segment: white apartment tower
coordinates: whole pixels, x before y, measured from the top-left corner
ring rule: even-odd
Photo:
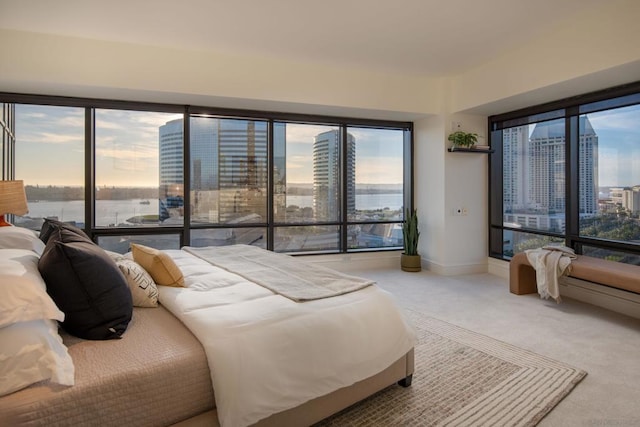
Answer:
[[[565,158],[566,149],[564,119],[534,124],[533,130],[529,136],[529,125],[503,129],[503,197],[505,221],[519,224],[525,227],[560,231],[564,229],[566,163]],[[579,153],[578,190],[581,215],[591,216],[597,213],[598,205],[598,138],[586,115],[579,118]]]
[[[314,213],[316,220],[331,221],[338,220],[341,206],[341,183],[340,178],[341,160],[340,130],[336,129],[320,133],[315,137],[313,149],[313,193]],[[346,148],[347,156],[347,204],[347,214],[355,213],[355,168],[356,152],[355,139],[352,134],[347,134]]]

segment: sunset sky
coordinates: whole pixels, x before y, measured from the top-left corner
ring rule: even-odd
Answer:
[[[16,108],[16,177],[31,185],[84,185],[84,108],[24,105],[18,104]],[[133,186],[150,187],[158,185],[159,169],[158,153],[159,127],[169,121],[183,117],[179,114],[97,109],[96,114],[96,186]],[[402,132],[397,130],[350,128],[349,132],[355,137],[357,154],[356,179],[358,183],[381,184],[400,184],[403,180]],[[313,141],[316,135],[333,128],[329,126],[287,124],[287,182],[292,183],[309,183],[313,181],[312,156]]]

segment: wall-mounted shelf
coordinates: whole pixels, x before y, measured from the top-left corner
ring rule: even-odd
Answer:
[[[496,151],[492,149],[487,149],[465,148],[455,147],[451,147],[447,149],[448,152],[463,153],[479,153],[488,154],[493,153]]]

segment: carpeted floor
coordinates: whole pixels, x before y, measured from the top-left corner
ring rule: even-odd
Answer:
[[[415,350],[415,371],[411,388],[392,386],[361,402],[321,422],[316,426],[441,426],[529,426],[537,423],[584,378],[586,372],[494,339],[461,328],[414,311],[407,311],[407,315],[417,330],[419,342]]]

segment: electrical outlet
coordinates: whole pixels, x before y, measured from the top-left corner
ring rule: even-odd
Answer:
[[[453,209],[453,215],[456,216],[466,216],[468,213],[468,209],[465,207],[457,207]]]

